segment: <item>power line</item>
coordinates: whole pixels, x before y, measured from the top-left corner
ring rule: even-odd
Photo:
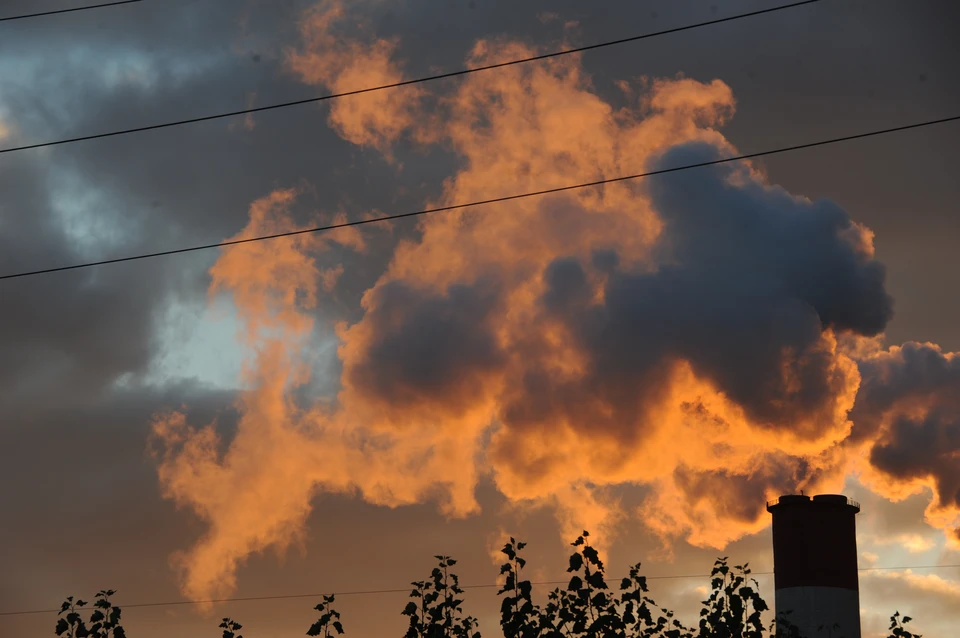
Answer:
[[[225,603],[247,602],[307,598],[319,598],[330,593],[312,593],[308,594],[299,594],[241,597],[202,600],[194,601],[189,600],[124,604],[122,609],[137,608]],[[919,569],[958,568],[960,564],[947,564],[943,565],[931,565],[859,568],[858,572],[883,570],[896,571]],[[336,597],[401,593],[407,593],[412,590],[408,588],[368,590],[358,590],[342,592],[333,592]],[[645,580],[673,580],[710,578],[713,574],[690,574],[688,575],[674,575],[646,576]],[[26,611],[0,612],[0,617],[6,616],[31,615],[53,613],[60,613],[60,608]],[[487,589],[501,586],[498,582],[489,584],[463,585],[461,589]],[[569,580],[560,581],[534,581],[530,585],[567,585]],[[766,572],[751,572],[749,576],[774,575],[772,571]]]
[[[68,13],[88,10],[142,2],[144,0],[117,0],[119,1],[108,2],[95,5],[90,5],[30,14],[5,17],[0,17],[0,22],[2,22],[32,18]]]
[[[913,129],[959,120],[960,115],[863,133],[720,159],[583,183],[535,191],[405,213],[352,221],[286,232],[200,245],[123,257],[0,275],[0,280],[12,279],[132,261],[191,252],[326,231],[467,208],[581,189],[668,173],[766,156]]]
[[[0,149],[1,154],[136,133],[220,119],[319,102],[328,100],[422,83],[538,61],[637,41],[645,39],[760,15],[815,3],[822,0],[805,0],[798,2],[655,32],[514,60],[387,84],[344,92],[199,117],[53,141]],[[126,0],[130,2],[141,0]]]

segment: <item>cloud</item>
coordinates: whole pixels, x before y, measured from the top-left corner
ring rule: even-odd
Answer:
[[[663,404],[688,403],[685,410],[666,410],[650,448],[669,451],[616,470],[602,466],[618,439],[576,470],[602,483],[560,484],[551,468],[592,451],[589,429],[545,428],[543,449],[525,449],[517,462],[493,464],[490,441],[496,431],[513,432],[498,419],[472,430],[445,416],[451,405],[479,423],[500,404],[469,413],[468,402],[427,405],[419,386],[405,387],[407,410],[387,410],[362,382],[349,411],[336,400],[343,387],[334,321],[347,331],[364,317],[360,297],[386,271],[398,239],[417,247],[421,233],[402,221],[381,232],[355,235],[370,246],[304,244],[318,277],[313,307],[300,310],[313,329],[290,354],[290,370],[309,369],[309,382],[268,385],[273,369],[251,357],[272,333],[236,345],[231,322],[207,323],[202,312],[214,251],[5,283],[1,346],[5,466],[26,480],[5,487],[12,511],[4,542],[23,549],[0,578],[0,596],[12,609],[47,605],[64,588],[84,592],[112,582],[141,601],[171,597],[162,554],[181,546],[210,572],[192,584],[214,589],[251,553],[300,543],[302,501],[317,508],[308,527],[317,556],[281,573],[266,559],[240,572],[240,587],[294,586],[299,573],[318,569],[341,575],[352,559],[371,565],[385,580],[413,573],[395,561],[452,538],[427,520],[423,506],[381,514],[348,496],[317,499],[316,492],[344,492],[387,505],[427,501],[458,515],[476,510],[470,485],[479,481],[484,509],[536,507],[545,542],[551,509],[566,529],[583,524],[607,538],[626,528],[648,540],[643,526],[660,526],[665,539],[717,544],[767,524],[736,499],[711,499],[710,491],[732,486],[746,499],[816,479],[832,492],[850,459],[889,497],[915,492],[906,502],[857,496],[888,534],[940,535],[921,520],[938,486],[933,478],[914,480],[918,461],[896,460],[903,439],[892,433],[881,471],[868,462],[873,448],[914,398],[854,419],[851,440],[818,453],[839,426],[784,452],[770,434],[744,445],[752,429],[717,430],[718,397],[688,366],[676,369]],[[738,107],[736,141],[745,151],[817,136],[825,118],[841,129],[865,126],[861,99],[876,89],[876,77],[860,59],[813,46],[797,59],[805,16],[784,13],[697,33],[585,56],[584,62],[513,70],[501,87],[494,76],[460,89],[460,79],[423,85],[411,120],[401,99],[359,122],[352,134],[375,141],[360,153],[310,107],[264,113],[241,135],[239,118],[0,156],[0,262],[6,272],[218,241],[236,234],[249,220],[249,204],[281,185],[303,189],[273,214],[300,228],[319,206],[330,217],[411,210],[461,197],[503,194],[641,170],[674,145],[698,139],[731,153],[716,131]],[[5,35],[3,112],[11,146],[240,109],[254,93],[258,104],[332,91],[328,84],[303,85],[288,66],[285,43],[309,54],[294,3],[206,3],[171,0],[117,13],[90,12],[65,21],[31,21]],[[433,237],[383,283],[409,293],[401,318],[412,323],[420,304],[446,309],[446,323],[465,322],[447,298],[468,293],[471,262],[485,272],[472,307],[488,300],[497,350],[570,375],[590,362],[581,344],[566,341],[574,324],[555,301],[582,312],[577,296],[552,300],[550,321],[529,350],[501,338],[500,313],[518,312],[517,324],[547,315],[544,275],[554,262],[580,265],[592,289],[603,291],[612,274],[624,279],[661,267],[662,212],[653,208],[646,183],[528,206],[504,206],[457,216],[454,223],[423,226]],[[879,232],[878,254],[888,263],[899,312],[887,335],[904,339],[954,339],[948,262],[956,217],[948,177],[922,164],[943,165],[954,146],[919,136],[908,166],[925,185],[922,194],[883,187],[884,157],[836,147],[794,176],[813,192],[824,187]],[[348,3],[330,32],[343,41],[386,42],[384,82],[524,54],[577,45],[580,41],[531,46],[559,34],[567,17],[579,19],[584,43],[652,18],[638,2],[584,9],[545,26],[512,4],[414,3],[395,13],[383,3]],[[865,14],[855,8],[832,13],[828,27],[854,47],[883,37],[902,46],[874,50],[875,69],[906,65],[927,75],[901,74],[903,107],[920,118],[951,73],[942,51],[947,20],[934,9]],[[186,402],[186,422],[221,438],[208,462],[184,465],[177,488],[183,510],[203,513],[199,520],[173,514],[171,504],[150,501],[156,478],[139,457],[150,412]],[[840,334],[835,349],[859,364],[864,406],[902,395],[908,383],[879,384],[863,361],[887,349],[883,339]],[[231,389],[211,404],[230,406],[241,359],[262,402],[236,402],[248,417],[239,443],[235,407],[212,418],[209,381]],[[480,359],[475,394],[503,398],[500,367]],[[496,478],[522,496],[524,457],[538,479],[525,498],[484,500]],[[674,572],[699,573],[714,554],[679,544]],[[369,371],[376,344],[400,345],[398,334],[372,334],[368,349],[357,333],[356,369]],[[119,559],[108,564],[70,548],[112,535]],[[770,563],[768,530],[730,549]],[[921,617],[929,620],[957,606],[915,591]],[[697,22],[692,9],[670,4],[650,24]],[[365,539],[398,521],[412,527],[367,551]],[[917,400],[916,424],[952,395],[947,390]],[[64,511],[77,523],[74,542],[64,546],[54,531]],[[878,564],[904,564],[918,557],[883,546]],[[871,232],[854,224],[842,235],[865,251]],[[258,498],[280,488],[275,475],[290,483],[293,500]],[[216,309],[234,309],[232,284],[216,292]],[[904,587],[892,582],[884,611],[904,603]],[[236,47],[236,12],[250,10],[241,45]],[[102,495],[94,502],[74,499],[63,485]],[[470,532],[491,519],[474,518],[446,530]],[[418,277],[441,279],[447,267],[457,270],[435,287],[418,285]],[[648,483],[601,484],[622,477],[659,477]],[[512,293],[508,305],[496,304],[496,285]],[[390,619],[363,617],[381,635]],[[329,558],[337,535],[353,539]],[[397,156],[393,165],[378,159],[383,148]],[[465,246],[443,251],[444,236]],[[809,102],[810,89],[834,99]],[[489,39],[491,25],[511,35]],[[678,68],[700,80],[677,81]],[[459,376],[447,388],[471,387]],[[570,235],[587,237],[582,252]],[[706,396],[703,410],[689,395]],[[416,535],[420,550],[403,545]],[[358,110],[374,97],[356,98]]]
[[[903,548],[912,553],[923,553],[928,551],[937,547],[935,540],[927,536],[916,533],[910,534],[902,534],[891,536],[872,535],[869,540],[873,545],[886,546],[895,545]],[[865,557],[867,552],[862,553]]]
[[[154,431],[164,494],[197,512],[210,525],[204,539],[180,557],[187,595],[197,598],[232,589],[237,567],[250,553],[296,545],[316,491],[355,493],[370,502],[390,506],[434,500],[449,517],[477,512],[476,486],[488,478],[514,505],[553,506],[566,535],[588,526],[611,537],[627,513],[606,488],[631,484],[655,487],[638,514],[668,544],[679,537],[702,547],[719,547],[767,525],[763,500],[797,489],[839,489],[850,461],[842,448],[862,371],[840,341],[876,338],[892,315],[882,267],[873,257],[872,235],[833,203],[792,196],[741,163],[428,217],[420,222],[417,236],[400,239],[384,272],[363,294],[359,318],[338,323],[340,382],[337,397],[305,397],[313,372],[307,362],[318,309],[329,299],[330,243],[325,238],[245,245],[226,250],[211,271],[213,292],[234,297],[248,359],[234,440],[222,442],[214,422],[194,429],[183,411],[158,416]],[[576,56],[464,78],[451,92],[432,96],[429,116],[417,100],[396,102],[389,91],[331,112],[330,125],[348,141],[388,151],[402,131],[455,151],[460,166],[431,205],[452,204],[722,157],[736,151],[716,129],[733,115],[734,97],[726,84],[683,78],[641,80],[631,105],[617,110],[597,95]],[[395,44],[382,40],[363,46],[332,28],[348,15],[336,2],[320,2],[300,23],[306,50],[288,54],[288,64],[307,82],[346,87],[340,61],[361,59],[390,78],[403,77],[392,59]],[[295,228],[289,211],[300,195],[281,189],[254,203],[243,237]],[[467,56],[471,66],[535,54],[536,50],[510,40],[480,40]],[[363,250],[362,234],[341,244],[349,252]]]
[[[304,12],[299,23],[302,45],[300,49],[289,49],[286,53],[286,66],[306,84],[326,86],[332,93],[344,93],[381,85],[394,84],[404,79],[398,65],[393,59],[397,41],[375,38],[368,45],[344,32],[349,25],[356,22],[356,16],[347,13],[341,0],[323,0]],[[329,121],[332,127],[348,141],[363,146],[369,145],[383,151],[415,122],[421,90],[417,85],[342,98],[331,103]],[[361,20],[360,35],[367,35]]]
[[[902,616],[909,616],[918,619],[908,625],[908,629],[927,635],[937,635],[948,634],[959,619],[955,611],[960,601],[960,584],[931,573],[917,573],[911,570],[898,571],[870,571],[861,575],[861,603],[870,613],[864,613],[864,630],[876,623],[878,630],[887,627],[892,610],[898,610]],[[889,635],[886,631],[876,635]],[[873,610],[883,610],[882,615]]]
[[[887,498],[900,500],[929,488],[933,496],[925,512],[926,522],[945,531],[950,547],[960,547],[960,397],[960,353],[944,353],[936,344],[909,343],[870,354],[860,362],[863,384],[852,415],[856,425],[851,437],[853,442],[864,446],[866,458],[860,465],[864,482]]]
[[[923,592],[937,595],[949,598],[955,601],[960,601],[960,586],[957,582],[946,580],[935,574],[918,574],[909,569],[901,572],[878,573],[876,577],[891,580],[904,582],[912,588],[917,589]]]
[[[311,379],[305,355],[314,326],[309,311],[316,305],[322,280],[322,272],[308,252],[329,246],[329,236],[300,235],[285,244],[247,243],[227,249],[212,270],[211,294],[229,289],[241,322],[239,338],[249,356],[242,368],[244,387],[235,405],[240,415],[235,434],[225,453],[215,420],[199,428],[190,427],[182,410],[159,413],[154,420],[151,448],[159,463],[159,477],[165,496],[192,509],[210,525],[207,536],[189,551],[174,556],[175,563],[184,570],[184,592],[196,599],[234,588],[236,568],[252,553],[274,548],[281,551],[302,541],[303,527],[315,490],[350,493],[360,490],[370,502],[392,506],[423,501],[437,485],[450,484],[449,513],[462,515],[477,509],[470,490],[477,478],[467,474],[476,443],[455,432],[419,442],[408,438],[392,441],[355,425],[344,415],[331,415],[322,402],[299,406],[294,393]],[[250,223],[236,238],[295,229],[286,216],[297,192],[279,189],[250,207]],[[358,249],[363,246],[349,234],[334,237]],[[456,474],[445,480],[444,472]]]
[[[23,279],[4,282],[5,309],[0,318],[0,327],[5,338],[0,339],[0,355],[8,364],[0,374],[0,394],[8,404],[21,404],[50,394],[52,388],[65,400],[74,395],[98,397],[121,375],[143,373],[151,358],[154,309],[165,301],[175,280],[162,264],[143,282],[140,268],[79,272],[51,278],[41,284]],[[0,225],[0,272],[6,274],[48,266],[75,263],[89,257],[90,251],[122,236],[129,250],[138,250],[145,242],[143,234],[113,227],[119,232],[112,239],[95,234],[100,219],[114,215],[121,207],[117,199],[95,189],[87,190],[85,198],[59,180],[58,170],[34,161],[20,161],[0,171],[0,188],[5,194]],[[177,283],[185,284],[190,280],[183,276]]]

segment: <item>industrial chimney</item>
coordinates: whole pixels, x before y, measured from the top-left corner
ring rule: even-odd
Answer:
[[[861,638],[855,515],[860,512],[860,505],[842,495],[817,495],[812,498],[802,495],[780,496],[776,503],[767,503],[767,509],[773,516],[775,607],[778,618],[784,611],[793,610],[786,618],[798,628],[803,638]]]

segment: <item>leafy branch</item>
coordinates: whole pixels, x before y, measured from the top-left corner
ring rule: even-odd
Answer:
[[[314,609],[320,613],[320,617],[307,631],[307,636],[321,636],[328,638],[332,637],[331,629],[335,631],[339,635],[343,634],[344,630],[340,618],[340,613],[334,610],[331,606],[334,601],[334,595],[328,596],[324,595],[323,600],[320,604],[316,605]]]
[[[56,635],[66,638],[126,638],[126,634],[120,623],[121,609],[112,605],[109,598],[115,594],[115,590],[101,590],[97,594],[89,620],[85,622],[81,617],[80,609],[87,605],[85,601],[69,597],[62,603],[57,624],[55,630]]]

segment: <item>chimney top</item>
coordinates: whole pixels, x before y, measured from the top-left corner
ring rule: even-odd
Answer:
[[[773,512],[774,508],[793,507],[825,506],[844,507],[852,507],[858,514],[861,508],[859,503],[843,495],[835,494],[823,494],[812,497],[800,494],[798,495],[791,494],[780,496],[776,502],[767,502],[767,512]]]

